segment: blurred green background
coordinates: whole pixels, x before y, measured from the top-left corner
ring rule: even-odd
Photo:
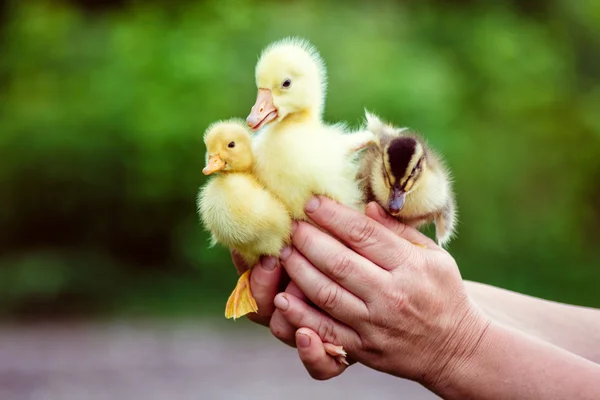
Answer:
[[[465,278],[563,302],[600,307],[600,2],[593,0],[517,1],[431,1],[325,2],[224,0],[219,2],[33,1],[15,0],[2,3],[0,37],[0,317],[7,319],[54,316],[221,315],[237,276],[225,249],[207,249],[208,238],[197,218],[195,196],[204,181],[202,133],[210,122],[233,116],[246,117],[255,99],[254,65],[263,46],[287,35],[301,35],[316,44],[328,66],[330,84],[326,110],[327,121],[346,120],[355,126],[362,121],[364,106],[394,123],[419,129],[445,157],[454,173],[460,214],[459,235],[450,247]]]

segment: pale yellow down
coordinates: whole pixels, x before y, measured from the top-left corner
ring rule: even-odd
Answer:
[[[211,233],[213,245],[219,243],[239,252],[249,266],[254,266],[262,255],[278,256],[282,247],[288,242],[291,228],[291,218],[284,205],[261,184],[253,173],[253,158],[250,134],[242,121],[231,120],[214,124],[205,132],[205,142],[207,149],[207,157],[218,153],[226,164],[225,169],[212,178],[201,190],[198,196],[199,213],[204,225]],[[235,148],[227,147],[230,142],[235,142]]]
[[[260,181],[282,200],[294,219],[308,220],[304,211],[305,202],[314,194],[324,195],[359,210],[364,210],[362,194],[356,182],[357,164],[354,159],[355,151],[363,146],[373,135],[366,131],[349,134],[343,124],[329,125],[323,122],[322,115],[326,92],[326,73],[324,63],[315,49],[305,40],[290,38],[272,44],[264,50],[256,66],[256,82],[258,89],[270,89],[277,112],[277,118],[260,129],[254,141],[254,152],[256,156],[255,172]],[[289,79],[291,83],[290,88],[283,88],[282,83]]]

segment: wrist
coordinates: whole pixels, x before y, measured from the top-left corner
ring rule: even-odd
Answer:
[[[443,393],[448,394],[452,392],[452,388],[457,386],[457,379],[465,375],[464,371],[473,369],[481,350],[486,345],[488,337],[495,328],[491,320],[472,304],[469,302],[463,317],[460,319],[441,346],[428,371],[423,377],[422,384],[436,393]]]

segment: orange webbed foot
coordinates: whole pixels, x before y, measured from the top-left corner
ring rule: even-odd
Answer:
[[[256,302],[252,294],[250,286],[250,274],[251,270],[249,269],[240,276],[237,283],[226,304],[225,317],[229,319],[231,318],[236,319],[249,313],[256,312],[258,309]]]

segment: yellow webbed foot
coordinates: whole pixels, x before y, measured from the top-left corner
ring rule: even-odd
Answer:
[[[328,343],[324,343],[324,346],[326,353],[332,356],[336,359],[336,361],[342,364],[349,365],[349,364],[346,358],[347,354],[345,350],[344,351],[343,346],[338,346]]]
[[[258,308],[256,302],[252,294],[250,286],[250,270],[248,270],[242,274],[238,280],[237,284],[230,296],[226,304],[225,317],[228,319],[233,318],[234,320],[249,313],[258,311]]]

